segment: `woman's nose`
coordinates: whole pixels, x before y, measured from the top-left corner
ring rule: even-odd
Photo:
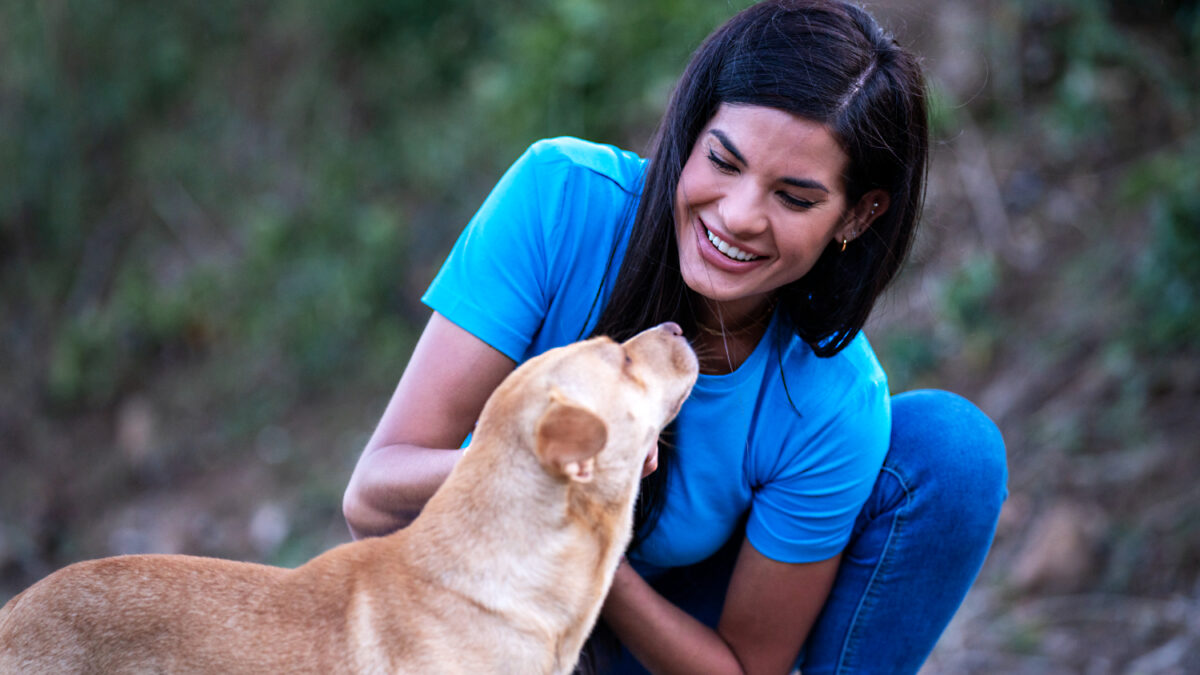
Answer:
[[[740,185],[727,193],[722,200],[721,207],[721,213],[723,222],[729,233],[747,237],[760,233],[766,229],[769,223],[763,204],[763,198],[759,190],[749,185]]]

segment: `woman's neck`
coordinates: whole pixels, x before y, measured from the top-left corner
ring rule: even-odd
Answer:
[[[719,304],[706,300],[700,303],[701,310],[697,319],[698,332],[693,341],[700,363],[701,372],[707,374],[727,374],[736,370],[755,349],[764,334],[772,316],[775,304],[774,298],[766,298],[748,307],[738,307],[728,303]]]

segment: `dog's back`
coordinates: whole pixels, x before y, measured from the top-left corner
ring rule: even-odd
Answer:
[[[0,673],[106,673],[139,672],[268,673],[280,672],[369,673],[489,672],[505,650],[512,652],[509,663],[528,663],[531,656],[549,657],[544,644],[514,638],[510,629],[477,606],[445,595],[445,590],[409,572],[394,543],[379,539],[339,547],[294,570],[215,559],[177,555],[125,556],[82,562],[60,570],[11,600],[0,612]],[[464,629],[492,646],[482,654],[462,649]],[[371,555],[382,544],[384,557]]]
[[[302,656],[315,670],[333,666],[321,653],[320,645],[339,640],[340,622],[333,620],[339,596],[331,594],[307,599],[287,582],[292,570],[214,559],[171,555],[121,556],[84,562],[62,569],[13,599],[0,626],[0,673],[95,672],[264,672]],[[288,624],[301,604],[305,606],[303,630],[274,631],[269,628]]]

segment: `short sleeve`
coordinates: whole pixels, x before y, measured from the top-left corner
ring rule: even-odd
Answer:
[[[549,230],[558,219],[566,173],[547,149],[547,142],[542,141],[530,147],[504,174],[460,236],[439,272],[422,298],[424,303],[461,327],[519,363],[544,318],[550,299],[546,242]]]
[[[891,425],[890,399],[885,379],[862,382],[824,419],[812,420],[821,414],[813,411],[808,422],[816,424],[799,440],[783,432],[776,437],[781,444],[793,443],[795,447],[784,447],[769,476],[759,486],[754,494],[746,529],[748,540],[760,553],[775,560],[794,563],[824,560],[840,553],[848,542],[856,517],[870,495],[889,446]]]

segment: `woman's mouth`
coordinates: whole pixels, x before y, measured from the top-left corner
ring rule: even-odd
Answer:
[[[719,252],[729,259],[741,262],[749,262],[763,257],[745,252],[735,246],[733,246],[722,240],[709,229],[705,227],[705,232],[708,239]]]

